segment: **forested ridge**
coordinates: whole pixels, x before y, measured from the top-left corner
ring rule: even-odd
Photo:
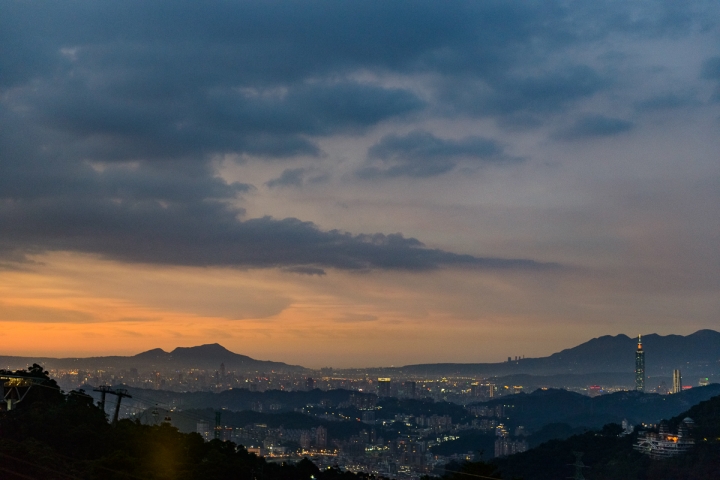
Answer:
[[[576,460],[575,453],[582,453],[581,461],[586,466],[580,469],[584,479],[593,480],[718,480],[720,470],[720,395],[691,407],[688,411],[667,420],[673,432],[685,417],[693,419],[695,425],[690,433],[695,441],[695,446],[689,453],[662,460],[652,459],[631,448],[637,439],[638,431],[630,435],[620,436],[622,429],[618,424],[608,424],[600,430],[590,431],[575,435],[563,440],[551,440],[525,452],[487,462],[470,462],[462,464],[449,465],[443,480],[469,480],[474,475],[513,480],[554,480],[560,478],[573,478],[575,471],[573,464]]]
[[[33,378],[35,384],[31,387],[26,396],[13,410],[0,412],[0,478],[11,480],[19,479],[148,480],[236,480],[308,480],[312,478],[320,480],[349,480],[368,479],[367,475],[342,472],[335,468],[320,470],[309,460],[302,460],[296,464],[280,464],[270,463],[232,443],[215,440],[206,443],[198,433],[186,434],[169,425],[148,426],[129,420],[121,420],[113,426],[103,411],[93,403],[93,399],[81,390],[65,394],[40,366],[34,365],[27,370],[0,373]]]
[[[292,464],[270,463],[232,443],[215,440],[206,443],[197,433],[182,433],[170,425],[145,425],[126,419],[112,425],[103,410],[94,404],[93,399],[82,390],[63,393],[42,367],[34,365],[27,370],[0,373],[32,379],[34,384],[23,399],[10,411],[0,411],[0,479],[106,479],[181,480],[210,479],[304,480],[367,479],[368,475],[345,472],[333,468],[320,470],[308,459]],[[561,440],[551,440],[523,453],[485,463],[481,462],[448,465],[444,480],[461,480],[480,476],[507,479],[540,480],[573,477],[575,452],[583,452],[582,460],[587,467],[581,471],[588,480],[622,479],[635,480],[715,480],[720,467],[720,395],[702,402],[668,421],[673,430],[685,416],[692,418],[696,424],[691,433],[697,445],[690,453],[666,460],[653,460],[631,449],[638,433],[619,437],[622,428],[614,424],[607,425],[601,430],[589,431]]]

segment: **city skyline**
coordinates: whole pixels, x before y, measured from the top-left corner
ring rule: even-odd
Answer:
[[[341,3],[325,1],[256,3],[128,2],[107,6],[84,0],[68,4],[7,2],[0,20],[0,174],[0,336],[4,355],[71,357],[121,354],[213,343],[254,358],[317,367],[384,366],[444,362],[501,362],[509,356],[541,357],[603,335],[687,334],[716,326],[720,307],[720,161],[720,27],[718,2],[579,3],[425,2]]]

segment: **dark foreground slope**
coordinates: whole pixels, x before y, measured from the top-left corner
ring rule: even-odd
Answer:
[[[488,464],[468,464],[463,467],[469,471],[485,470],[495,472],[496,476],[506,479],[541,480],[552,480],[560,478],[572,478],[576,469],[571,465],[576,459],[574,452],[582,452],[582,462],[588,467],[581,470],[587,480],[646,480],[718,480],[720,470],[720,396],[716,396],[693,407],[669,421],[671,428],[676,428],[680,421],[688,416],[694,420],[696,425],[692,433],[696,446],[690,453],[665,460],[654,460],[633,450],[632,446],[637,438],[636,434],[620,437],[621,428],[617,425],[607,425],[602,430],[588,432],[562,440],[550,441],[526,452],[494,460]],[[459,480],[464,475],[448,474],[446,478]]]
[[[169,426],[147,426],[122,419],[115,427],[109,424],[104,413],[81,391],[64,395],[41,368],[35,365],[27,371],[19,371],[14,374],[36,378],[38,382],[14,411],[0,411],[0,478],[9,480],[22,479],[93,479],[193,480],[197,479],[286,480],[334,479],[353,480],[365,477],[332,469],[320,471],[309,461],[302,461],[295,465],[272,464],[228,442],[213,441],[206,444],[198,434],[184,434]]]

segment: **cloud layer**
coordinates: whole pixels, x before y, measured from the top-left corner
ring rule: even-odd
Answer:
[[[369,159],[378,160],[388,167],[366,167],[358,172],[361,177],[374,178],[379,176],[394,177],[399,176],[422,177],[429,177],[448,172],[454,168],[462,159],[467,159],[474,163],[499,163],[506,159],[502,157],[502,149],[496,141],[476,136],[466,137],[459,139],[444,139],[436,137],[432,133],[424,131],[414,131],[404,136],[392,135],[385,136],[368,150]]]
[[[335,0],[198,2],[178,0],[108,2],[4,1],[0,18],[0,317],[8,349],[54,352],[75,356],[217,342],[251,356],[317,366],[425,363],[431,361],[498,361],[512,354],[545,355],[602,334],[685,333],[716,326],[720,307],[720,163],[720,3],[710,0],[629,2],[537,0],[339,2]]]
[[[421,270],[449,266],[540,268],[542,264],[524,258],[464,255],[426,247],[417,240],[397,235],[346,233],[296,219],[248,218],[242,209],[243,197],[263,187],[244,181],[228,182],[217,173],[218,158],[283,165],[282,173],[261,183],[269,189],[325,182],[331,175],[312,164],[329,164],[323,142],[376,135],[352,169],[360,179],[432,178],[466,167],[515,164],[520,159],[499,136],[515,128],[548,130],[550,139],[576,141],[633,133],[637,111],[681,107],[685,93],[666,88],[662,97],[637,103],[637,110],[624,116],[593,109],[592,102],[616,88],[622,79],[610,44],[619,36],[642,42],[660,38],[684,38],[703,28],[712,30],[706,14],[713,2],[678,5],[660,1],[641,9],[619,2],[588,5],[559,2],[455,2],[451,3],[390,1],[376,4],[324,2],[219,2],[201,6],[187,1],[136,2],[113,4],[79,1],[66,6],[51,2],[6,4],[0,25],[2,31],[0,141],[0,252],[7,260],[49,250],[74,250],[130,261],[171,264],[285,268],[311,274],[324,268]],[[442,134],[422,125],[431,121],[492,120],[496,127],[492,133]],[[708,57],[695,77],[717,83],[718,57]]]

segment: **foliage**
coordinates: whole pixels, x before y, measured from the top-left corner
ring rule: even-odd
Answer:
[[[691,433],[697,444],[689,453],[662,460],[654,460],[632,449],[638,435],[619,436],[622,429],[618,424],[608,424],[599,431],[590,431],[561,440],[556,439],[544,443],[526,452],[503,458],[495,459],[491,462],[504,479],[547,480],[572,477],[576,469],[572,465],[575,461],[574,452],[583,452],[582,461],[587,467],[582,469],[583,476],[589,480],[614,480],[622,478],[628,480],[716,480],[720,469],[720,396],[716,396],[695,406],[668,422],[673,430],[686,416],[692,418],[696,424]],[[487,464],[479,462],[477,468],[487,468]],[[443,479],[456,480],[449,473]]]
[[[35,365],[26,371],[19,371],[12,374],[36,378],[41,386],[33,387],[25,400],[17,405],[16,410],[0,412],[0,478],[12,480],[25,478],[62,479],[72,478],[114,480],[211,480],[311,480],[353,480],[367,477],[333,469],[319,470],[308,460],[301,461],[297,465],[273,464],[229,442],[214,441],[206,442],[196,433],[185,434],[170,425],[149,426],[123,419],[115,426],[110,425],[104,412],[82,390],[63,394],[42,368]]]
[[[436,455],[451,455],[455,453],[466,452],[483,452],[483,459],[492,457],[494,450],[494,443],[497,437],[495,435],[471,430],[460,433],[459,438],[456,440],[446,442],[436,445],[431,448],[431,452]]]

